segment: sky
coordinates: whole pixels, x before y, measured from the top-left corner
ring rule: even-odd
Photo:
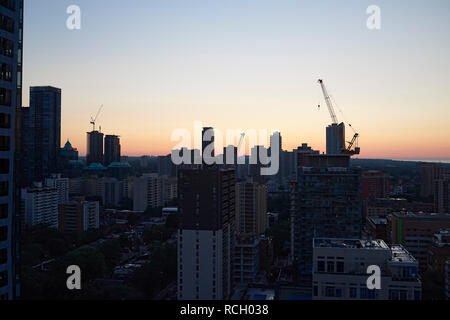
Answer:
[[[62,89],[62,145],[68,139],[84,155],[86,148],[86,132],[91,130],[90,119],[103,103],[104,107],[97,121],[105,134],[121,135],[122,155],[166,155],[178,142],[170,140],[173,130],[184,128],[192,132],[195,120],[223,131],[227,129],[255,129],[280,130],[283,140],[283,149],[291,150],[305,142],[318,150],[325,151],[325,128],[331,121],[317,79],[322,78],[337,104],[336,113],[339,120],[351,124],[360,135],[361,158],[450,158],[450,0],[398,0],[394,1],[376,0],[307,1],[279,0],[128,0],[25,0],[24,39],[24,106],[28,106],[30,86],[51,85]],[[70,30],[66,27],[67,7],[74,4],[81,8],[81,30]],[[366,10],[369,5],[377,5],[381,10],[381,30],[369,30],[366,25],[368,17]],[[352,132],[347,126],[347,140],[351,140]]]

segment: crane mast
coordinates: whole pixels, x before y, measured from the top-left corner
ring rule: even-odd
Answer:
[[[338,130],[339,137],[344,141],[344,145],[342,147],[341,153],[343,154],[350,155],[359,154],[361,149],[357,146],[359,135],[356,131],[351,141],[349,143],[348,141],[348,146],[345,146],[345,137],[342,137],[342,133]],[[338,125],[338,120],[336,115],[334,109],[331,99],[331,98],[324,84],[322,79],[319,79],[318,82],[320,85],[327,105],[330,115],[332,119],[332,124]],[[352,148],[355,146],[354,150]]]
[[[332,123],[334,124],[338,124],[338,120],[336,115],[332,104],[331,99],[325,86],[322,79],[319,79],[318,81],[321,86],[324,97],[329,111],[330,115],[332,119]]]

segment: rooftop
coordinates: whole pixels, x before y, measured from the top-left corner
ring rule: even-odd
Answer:
[[[315,238],[313,248],[334,248],[357,249],[381,249],[388,250],[389,248],[386,243],[382,240],[370,240],[348,239],[343,239],[321,238]]]

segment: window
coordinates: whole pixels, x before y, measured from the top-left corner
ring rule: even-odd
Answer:
[[[357,289],[353,287],[351,287],[349,293],[350,298],[356,298],[357,296]]]
[[[343,273],[344,271],[344,262],[340,261],[339,260],[336,264],[336,268],[338,273]]]
[[[9,151],[10,149],[10,137],[8,136],[0,136],[0,151]]]
[[[323,261],[318,261],[318,272],[325,272],[325,262]]]
[[[394,289],[390,289],[392,290],[389,290],[389,299],[392,300],[398,300],[399,298],[399,294],[398,290]]]
[[[341,288],[337,288],[336,291],[336,297],[342,297],[342,289]]]
[[[374,300],[375,298],[375,291],[376,293],[375,289],[371,290],[368,290],[368,299],[370,299]]]
[[[6,226],[2,226],[1,228],[0,226],[0,242],[8,240],[7,239],[7,228]]]
[[[2,37],[0,37],[0,54],[9,57],[13,57],[14,44],[13,41]]]
[[[314,296],[318,296],[318,287],[316,284],[314,287]]]
[[[0,128],[10,128],[11,126],[11,116],[10,114],[0,113]]]
[[[327,272],[332,273],[336,272],[334,270],[334,261],[327,261]]]
[[[0,174],[5,174],[9,173],[9,166],[10,162],[9,159],[0,159]],[[0,148],[1,151],[1,146]],[[1,145],[1,141],[0,144]]]
[[[0,181],[0,196],[7,196],[8,194],[8,182],[6,181]]]
[[[405,290],[400,290],[400,300],[407,300],[407,291]]]
[[[360,288],[360,299],[367,299],[367,290],[368,292],[367,288]]]
[[[13,11],[15,11],[16,5],[15,0],[0,0],[0,5],[4,7]]]
[[[0,287],[3,287],[7,285],[8,283],[8,274],[5,270],[5,272],[0,272]]]
[[[3,63],[0,63],[0,80],[2,80],[10,82],[12,81],[12,70],[11,65]]]
[[[8,216],[8,204],[0,204],[0,219],[6,219]]]
[[[4,249],[0,249],[0,265],[3,264],[5,264],[7,261],[7,250],[5,247]]]
[[[2,14],[0,14],[0,29],[7,31],[11,33],[14,33],[14,20],[11,18]]]
[[[326,297],[334,297],[334,287],[326,287]]]
[[[4,88],[0,88],[0,105],[9,106],[11,106],[11,90]]]
[[[414,291],[414,300],[421,300],[421,291],[416,291],[418,290]]]

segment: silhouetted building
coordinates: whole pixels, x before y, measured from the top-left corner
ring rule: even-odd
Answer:
[[[421,183],[420,196],[425,197],[434,196],[434,183],[436,179],[440,179],[445,173],[445,168],[443,165],[435,163],[423,163],[421,166]]]
[[[382,240],[337,239],[329,238],[314,238],[314,245],[313,300],[421,300],[422,287],[418,271],[418,262],[406,249],[399,245],[393,245],[389,246]],[[369,289],[366,284],[368,276],[367,268],[372,265],[380,266],[381,289]]]
[[[349,156],[341,155],[318,155],[312,154],[305,157],[305,166],[298,166],[297,180],[292,182],[291,199],[291,253],[298,268],[300,282],[305,285],[311,285],[312,269],[312,250],[314,237],[351,238],[360,238],[362,226],[361,181],[361,175],[358,168],[349,167]]]
[[[58,171],[58,160],[61,143],[61,89],[48,86],[42,87],[30,87],[30,108],[22,108],[23,120],[23,147],[24,155],[23,159],[24,163],[24,184],[30,185],[32,182],[41,181],[49,175]]]
[[[118,136],[114,135],[106,135],[105,137],[104,144],[105,142],[104,149],[104,164],[105,166],[109,166],[112,162],[120,162],[121,160],[121,149],[120,140]]]
[[[88,166],[93,163],[97,163],[102,164],[103,162],[103,133],[102,133],[98,131],[87,132],[87,164]]]
[[[178,300],[217,300],[228,299],[232,293],[233,279],[232,260],[234,251],[235,199],[235,173],[233,169],[220,169],[216,166],[204,166],[204,168],[196,169],[181,169],[178,173],[179,214],[180,218],[178,237]]]
[[[342,153],[342,151],[345,147],[345,126],[344,122],[339,124],[333,124],[329,125],[326,129],[326,155],[337,155]]]
[[[96,201],[87,201],[81,197],[59,205],[59,231],[69,234],[80,234],[91,229],[99,229],[99,203]]]
[[[395,213],[387,217],[387,230],[391,238],[389,242],[403,245],[419,262],[419,266],[423,272],[427,266],[427,252],[428,248],[432,243],[434,234],[440,230],[450,228],[450,214],[444,214],[412,213]]]
[[[363,172],[362,177],[362,200],[364,201],[370,197],[379,198],[388,198],[390,191],[390,176],[380,171],[376,171],[372,170],[372,171]]]
[[[437,213],[450,213],[450,175],[444,174],[439,178],[434,180],[434,208]]]
[[[8,1],[0,1],[0,13],[1,17],[0,32],[0,61],[0,83],[0,127],[2,131],[0,139],[0,150],[2,154],[0,162],[0,244],[0,300],[11,300],[16,298],[20,292],[19,270],[15,270],[18,266],[20,216],[19,216],[21,200],[19,185],[19,173],[23,175],[22,150],[22,123],[21,119],[22,101],[22,89],[23,23],[23,0],[12,0]]]

